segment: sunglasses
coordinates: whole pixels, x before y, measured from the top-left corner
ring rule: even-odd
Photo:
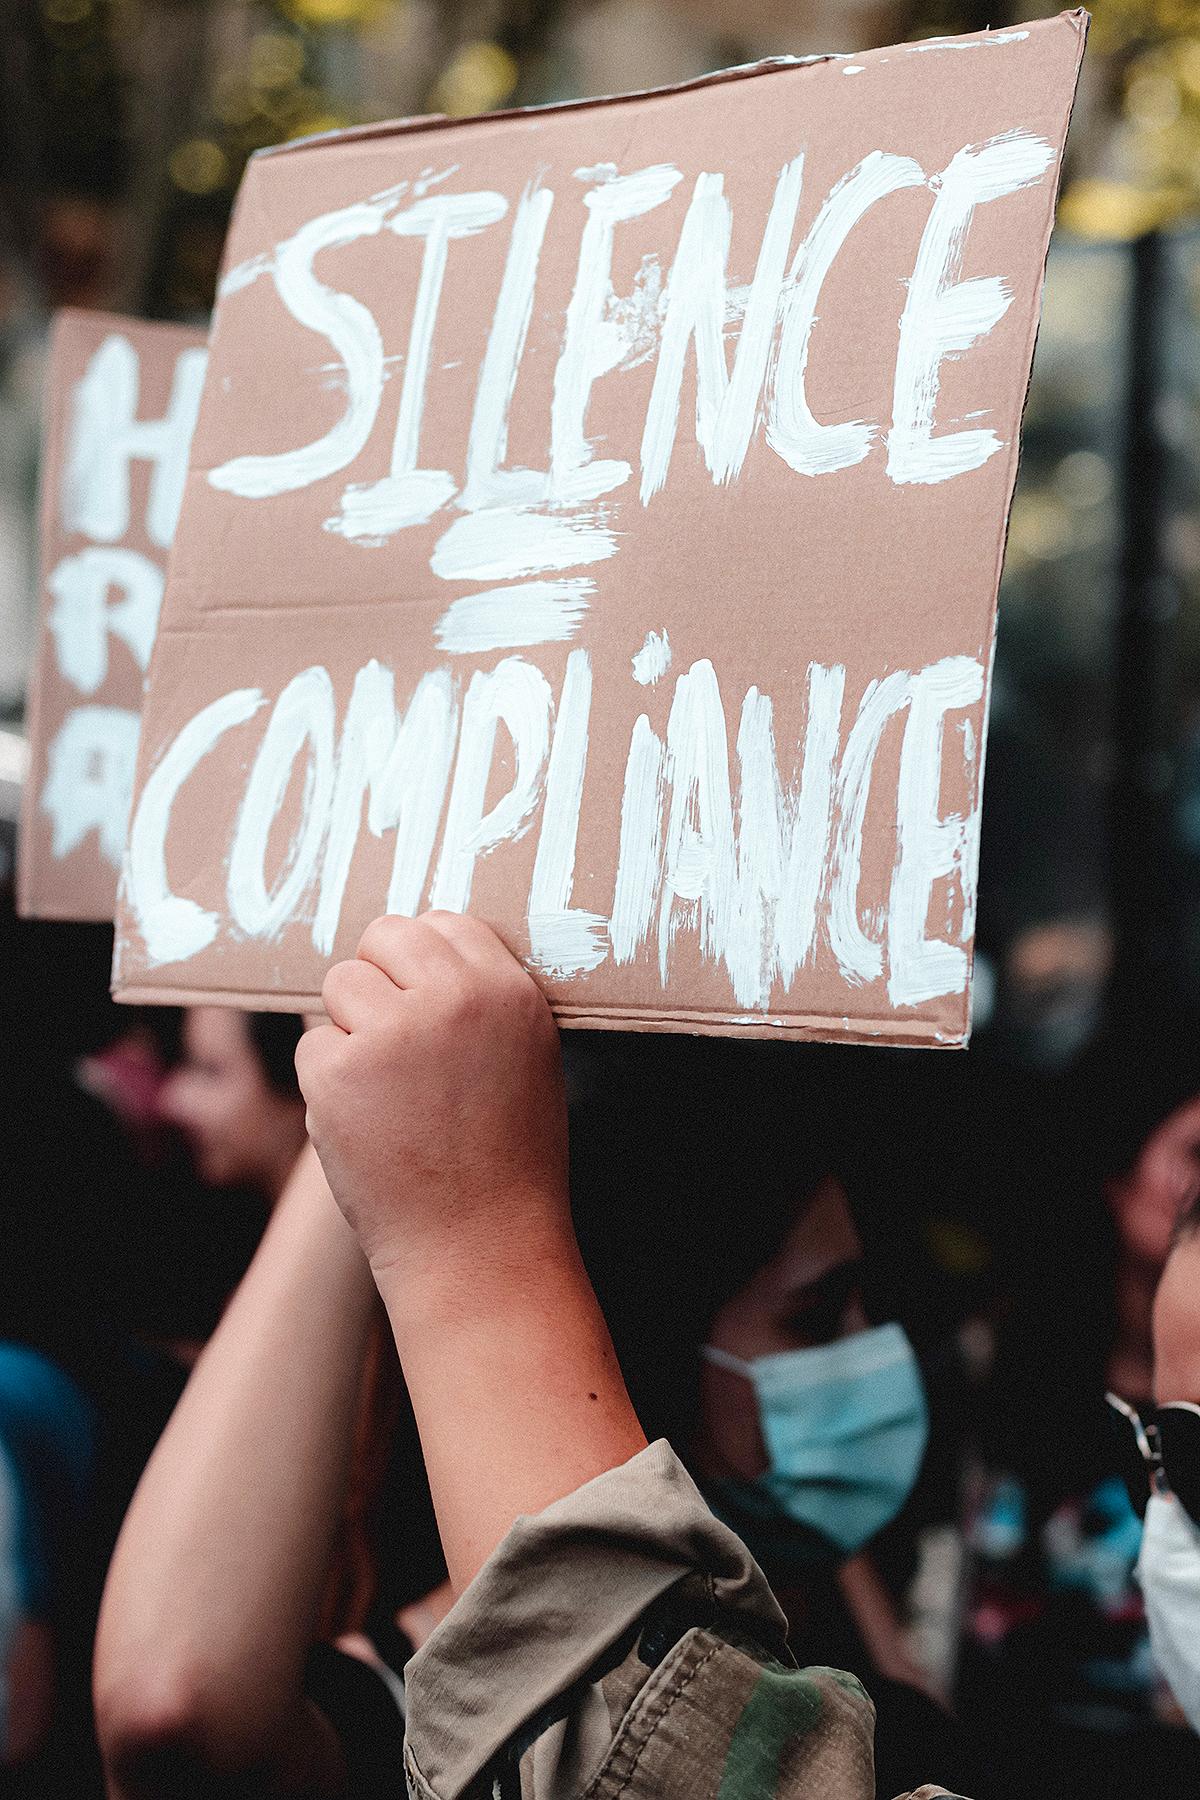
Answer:
[[[1140,1517],[1144,1513],[1150,1492],[1173,1494],[1194,1523],[1200,1526],[1200,1406],[1189,1402],[1171,1402],[1148,1411],[1144,1417],[1117,1395],[1110,1392],[1104,1396],[1113,1413],[1124,1420],[1132,1432],[1121,1432],[1121,1442],[1129,1449],[1122,1472],[1132,1502]]]

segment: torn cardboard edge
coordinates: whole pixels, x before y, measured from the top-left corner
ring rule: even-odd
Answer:
[[[581,1006],[556,1005],[552,1008],[557,1025],[565,1029],[622,1031],[648,1029],[663,1033],[744,1037],[787,1037],[799,1041],[892,1047],[968,1048],[969,1025],[961,1035],[944,1031],[929,1020],[892,1016],[843,1020],[843,1028],[833,1035],[837,1022],[832,1015],[773,1012],[761,1015],[615,1006],[602,1011]],[[247,991],[137,984],[124,987],[113,995],[121,1004],[187,1006],[221,1005],[241,1010],[325,1015],[321,995],[281,992],[254,994]]]

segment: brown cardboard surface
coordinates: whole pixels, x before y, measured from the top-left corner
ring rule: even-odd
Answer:
[[[30,759],[22,806],[17,875],[19,909],[25,916],[80,921],[112,920],[132,787],[145,664],[149,656],[202,381],[205,337],[194,330],[91,312],[63,311],[54,322],[46,375],[40,502],[40,623],[27,713]]]
[[[1087,28],[1080,11],[1009,30],[749,71],[662,93],[508,115],[334,135],[254,160],[232,222],[204,392],[149,684],[114,972],[117,997],[308,1009],[329,966],[379,911],[466,906],[489,920],[539,975],[563,1024],[951,1045],[965,1042],[984,737],[997,590],[1062,150]]]

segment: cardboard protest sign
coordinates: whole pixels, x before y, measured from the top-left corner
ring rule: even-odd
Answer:
[[[999,573],[1062,151],[1087,24],[1078,11],[1020,29],[724,74],[677,90],[462,122],[420,121],[351,132],[261,155],[248,168],[231,229],[203,400],[151,677],[120,913],[115,988],[121,998],[312,1007],[326,968],[381,910],[470,909],[492,922],[539,975],[563,1023],[937,1044],[965,1041],[986,697]]]
[[[30,761],[24,790],[18,864],[18,905],[25,916],[83,921],[112,920],[133,784],[143,686],[163,594],[167,550],[175,530],[204,375],[206,339],[195,331],[97,313],[66,311],[55,322],[47,367],[41,483],[40,568],[41,621],[28,710]]]

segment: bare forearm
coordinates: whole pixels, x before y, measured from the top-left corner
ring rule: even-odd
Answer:
[[[447,1565],[456,1591],[467,1585],[519,1515],[535,1513],[646,1446],[575,1241],[569,1207],[566,1103],[559,1040],[547,1000],[495,933],[477,919],[435,911],[421,920],[387,916],[367,927],[354,960],[331,969],[322,990],[329,1023],[309,1030],[296,1054],[312,1134],[340,1207],[357,1231],[387,1308],[419,1428]]]
[[[115,1739],[213,1730],[249,1755],[294,1714],[342,1501],[374,1293],[361,1252],[325,1189],[316,1160],[308,1152],[274,1214],[259,1253],[196,1368],[138,1487],[113,1558],[97,1637],[96,1688],[99,1725]]]
[[[466,1586],[520,1515],[533,1514],[644,1448],[646,1441],[629,1399],[608,1332],[573,1239],[558,1233],[539,1247],[527,1246],[521,1270],[494,1267],[494,1252],[471,1257],[461,1245],[430,1261],[424,1275],[410,1268],[379,1279],[416,1415],[449,1575],[457,1592]]]

